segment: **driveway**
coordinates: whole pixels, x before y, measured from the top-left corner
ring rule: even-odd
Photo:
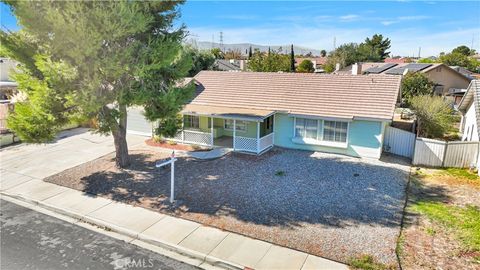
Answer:
[[[96,134],[92,134],[85,128],[78,128],[61,132],[55,142],[46,144],[20,144],[3,148],[0,151],[0,165],[2,189],[12,181],[18,182],[25,181],[32,178],[42,179],[46,177],[83,163],[100,157],[114,151],[113,137],[109,136],[103,136]],[[146,137],[132,135],[128,135],[127,140],[130,148],[143,143]]]
[[[50,182],[154,210],[245,235],[319,256],[344,262],[362,254],[369,254],[381,262],[388,264],[396,264],[395,248],[400,226],[409,166],[404,160],[393,158],[378,160],[361,159],[331,154],[276,148],[260,156],[231,153],[216,160],[200,161],[181,156],[176,164],[175,189],[177,203],[173,206],[168,203],[170,188],[170,173],[168,169],[155,169],[155,161],[168,157],[170,153],[147,150],[131,150],[132,164],[127,170],[120,170],[114,167],[111,155],[81,165],[45,179]]]

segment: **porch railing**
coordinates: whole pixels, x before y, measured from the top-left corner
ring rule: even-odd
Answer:
[[[187,130],[183,130],[179,132],[174,136],[174,137],[170,139],[184,143],[188,143],[200,145],[211,146],[212,144],[212,134],[210,133],[199,131]]]
[[[256,138],[252,138],[237,136],[235,136],[234,139],[234,149],[239,151],[243,151],[257,153],[257,140]]]
[[[258,154],[270,147],[273,146],[274,142],[274,133],[271,133],[259,139],[253,138],[243,137],[239,136],[235,136],[234,141],[234,146],[235,150],[242,151],[250,152]]]
[[[259,153],[272,146],[273,146],[274,142],[274,133],[271,133],[259,139],[259,143],[258,152]]]

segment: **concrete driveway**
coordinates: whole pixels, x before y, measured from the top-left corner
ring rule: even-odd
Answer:
[[[55,142],[46,144],[23,144],[2,148],[0,152],[1,190],[5,189],[12,185],[29,180],[33,178],[41,179],[67,169],[95,159],[114,151],[113,137],[109,136],[103,136],[96,134],[92,134],[85,128],[78,128],[61,132]],[[134,135],[128,135],[127,138],[129,149],[134,146],[143,144],[145,137]]]

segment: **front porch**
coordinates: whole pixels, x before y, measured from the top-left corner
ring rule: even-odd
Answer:
[[[250,110],[247,114],[244,109],[237,109],[243,111],[235,113],[220,113],[221,110],[236,110],[231,108],[206,107],[202,106],[203,111],[199,112],[199,107],[196,105],[196,111],[182,111],[182,128],[172,140],[183,143],[215,147],[231,148],[235,151],[259,154],[271,148],[274,143],[274,119],[273,112],[267,111]]]

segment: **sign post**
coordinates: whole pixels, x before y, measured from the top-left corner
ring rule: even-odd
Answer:
[[[169,164],[171,165],[171,186],[170,199],[170,203],[173,203],[174,201],[174,164],[177,160],[175,157],[175,152],[173,151],[171,155],[171,156],[170,160],[160,163],[157,162],[156,165],[157,168],[165,166]]]

